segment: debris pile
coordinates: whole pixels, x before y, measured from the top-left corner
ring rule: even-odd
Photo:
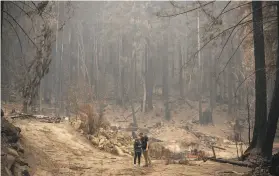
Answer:
[[[201,141],[201,145],[202,144],[209,147],[209,146],[216,145],[219,140],[220,142],[220,139],[218,137],[214,136],[213,136],[199,132],[192,131],[192,133]]]
[[[121,132],[119,127],[115,126],[111,126],[104,116],[103,112],[105,108],[100,108],[100,111],[97,113],[96,109],[91,105],[88,104],[81,107],[79,112],[76,118],[70,120],[70,124],[77,130],[81,133],[88,136],[87,137],[93,145],[102,150],[121,156],[125,155],[129,156],[133,154],[133,141],[132,136],[128,135],[123,132]]]
[[[3,117],[1,117],[2,122],[1,127],[1,175],[15,176],[14,175],[19,176],[17,175],[29,176],[28,167],[28,163],[25,162],[23,157],[24,151],[24,150],[19,141],[21,129],[17,127],[16,127]]]
[[[184,159],[186,156],[186,152],[181,150],[178,144],[173,144],[166,142],[152,142],[151,144],[150,142],[150,147],[149,152],[151,157],[155,159],[174,159],[172,160]]]
[[[92,135],[88,135],[88,139],[91,141],[93,145],[98,147],[99,149],[115,154],[120,156],[129,155],[133,155],[133,141],[132,137],[117,130],[113,130],[109,128],[108,129],[100,128],[98,132],[96,134]]]

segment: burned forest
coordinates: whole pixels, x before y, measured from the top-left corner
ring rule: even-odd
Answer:
[[[69,175],[146,175],[151,176],[164,175],[168,176],[177,175],[260,176],[279,175],[279,70],[279,19],[279,3],[274,1],[78,1],[1,1],[1,175],[9,176],[22,175],[51,175],[56,176]]]

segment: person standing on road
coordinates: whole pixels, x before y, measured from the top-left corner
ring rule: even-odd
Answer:
[[[138,158],[138,164],[140,167],[140,162],[142,151],[142,145],[140,137],[136,137],[135,139],[134,146],[134,166],[136,166],[136,161]]]
[[[142,147],[143,153],[145,160],[145,167],[150,166],[151,164],[151,160],[149,156],[149,144],[147,135],[143,136],[143,133],[140,133],[141,143],[142,141]]]

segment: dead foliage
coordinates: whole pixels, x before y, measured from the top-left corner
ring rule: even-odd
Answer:
[[[95,134],[101,128],[105,129],[109,127],[110,125],[108,121],[104,118],[104,106],[102,105],[101,104],[98,112],[93,104],[81,104],[83,105],[79,105],[78,112],[78,117],[82,122],[80,128],[81,129],[88,134]]]

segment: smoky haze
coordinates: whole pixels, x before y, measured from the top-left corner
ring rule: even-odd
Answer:
[[[2,175],[27,175],[29,169],[36,175],[155,175],[159,174],[172,175],[210,175],[223,174],[250,175],[251,168],[254,175],[265,175],[269,172],[278,176],[279,126],[278,120],[279,93],[278,2],[244,1],[187,1],[183,2],[135,1],[116,2],[112,1],[87,2],[55,1],[1,1],[1,157]],[[147,167],[138,169],[144,162]],[[204,161],[197,165],[196,160]],[[130,157],[134,156],[134,164]],[[142,154],[144,159],[140,162]]]
[[[253,60],[248,57],[253,57],[247,46],[247,41],[243,43],[242,38],[252,24],[239,23],[249,8],[239,2],[187,2],[104,2],[50,2],[41,13],[37,8],[42,4],[27,2],[7,2],[4,10],[10,13],[4,14],[2,31],[6,34],[2,36],[1,68],[2,94],[2,101],[9,101],[24,102],[25,109],[30,106],[40,109],[44,106],[58,108],[60,113],[69,115],[77,102],[82,103],[104,100],[121,106],[129,107],[130,102],[141,105],[141,111],[148,112],[158,103],[164,106],[166,119],[171,119],[171,111],[175,106],[175,102],[186,103],[189,107],[194,108],[198,105],[197,110],[201,119],[202,110],[212,112],[217,105],[227,106],[225,111],[235,116],[239,116],[238,110],[246,109],[246,94],[253,102],[254,92],[253,87],[247,86],[249,82],[253,82],[253,78],[249,78],[243,83],[245,77],[253,72]],[[49,44],[44,43],[45,39],[39,39],[45,32],[46,25],[50,29]],[[41,60],[36,48],[44,48]],[[32,91],[28,89],[34,82],[38,83]],[[245,58],[249,58],[250,64],[245,63]],[[33,62],[37,63],[37,66],[32,66]],[[247,19],[251,19],[251,14]],[[37,71],[41,69],[45,71]]]

